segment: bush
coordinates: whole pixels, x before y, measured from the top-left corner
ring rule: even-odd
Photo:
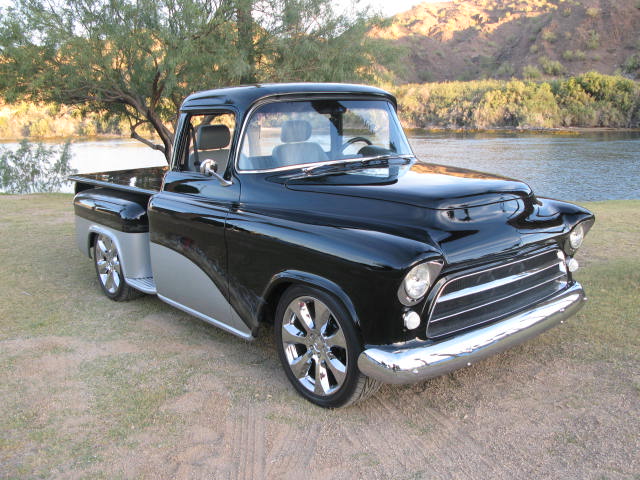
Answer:
[[[543,41],[551,43],[553,43],[557,40],[557,36],[555,32],[548,30],[543,31],[543,32],[541,37]]]
[[[600,15],[600,9],[599,9],[595,7],[590,7],[586,9],[586,15],[592,18],[596,18],[597,17]]]
[[[565,70],[563,65],[557,60],[552,60],[545,56],[539,58],[539,63],[544,73],[551,76],[558,76],[563,74]]]
[[[600,47],[600,37],[598,33],[594,30],[590,30],[585,44],[588,49],[594,50]]]
[[[22,194],[59,191],[63,185],[67,182],[66,177],[76,172],[70,166],[71,157],[69,141],[60,148],[54,147],[46,147],[42,144],[32,144],[25,139],[20,143],[20,147],[16,151],[0,148],[0,190],[5,193]],[[59,156],[57,160],[51,161],[55,156]]]
[[[523,68],[523,72],[522,74],[524,79],[535,80],[539,79],[542,77],[542,73],[539,68],[534,65],[528,65]]]
[[[547,128],[552,127],[557,123],[558,107],[550,86],[546,83],[538,84],[530,82],[526,83],[518,80],[512,80],[502,88],[486,92],[474,113],[474,123],[478,128],[503,127],[522,127]]]
[[[520,80],[502,81],[493,80],[404,85],[395,88],[401,118],[406,125],[414,128],[437,127],[482,129],[501,127],[530,128],[548,128],[568,126],[585,127],[599,126],[624,128],[640,126],[640,83],[620,76],[611,76],[591,72],[575,77],[540,83]],[[527,66],[525,71],[541,73],[535,66]]]
[[[565,124],[577,126],[593,126],[626,128],[637,126],[640,122],[640,86],[634,81],[618,76],[611,76],[593,72],[588,72],[556,85],[555,93],[561,107],[565,113]]]
[[[631,75],[636,76],[640,73],[640,54],[634,54],[629,57],[625,61],[622,66],[622,71],[627,74]]]
[[[563,59],[569,61],[581,61],[585,60],[586,56],[585,52],[581,50],[566,50],[562,55]]]

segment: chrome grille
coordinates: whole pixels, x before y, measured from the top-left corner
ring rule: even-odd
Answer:
[[[508,263],[471,273],[458,275],[447,278],[437,294],[430,312],[427,333],[428,337],[435,338],[496,320],[535,304],[541,301],[566,287],[568,280],[563,253],[558,250],[549,250]]]

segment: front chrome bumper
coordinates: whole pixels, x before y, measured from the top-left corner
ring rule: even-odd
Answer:
[[[385,346],[371,346],[363,351],[358,358],[358,366],[361,372],[384,383],[399,384],[411,383],[439,376],[465,366],[469,366],[479,360],[507,349],[538,335],[576,313],[582,306],[586,298],[581,285],[576,282],[568,288],[530,309],[508,317],[496,323],[440,341],[432,342],[416,341]]]

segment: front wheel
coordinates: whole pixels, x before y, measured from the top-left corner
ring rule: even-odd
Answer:
[[[286,374],[292,384],[301,395],[313,403],[326,408],[334,408],[346,406],[368,397],[378,390],[380,383],[362,374],[357,367],[357,359],[362,349],[361,343],[349,315],[341,304],[325,292],[309,287],[295,286],[287,290],[281,298],[276,311],[275,328],[276,346]]]
[[[94,245],[94,259],[95,267],[99,282],[102,289],[106,296],[115,301],[126,301],[132,299],[141,295],[141,293],[134,289],[125,282],[121,260],[115,242],[106,235],[99,234],[95,236]]]

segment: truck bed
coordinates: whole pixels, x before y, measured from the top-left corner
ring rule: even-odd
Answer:
[[[68,178],[71,181],[77,182],[77,185],[81,184],[92,185],[130,192],[148,195],[152,195],[160,191],[164,175],[169,168],[165,166],[163,167],[154,167],[124,170],[73,175]],[[76,186],[76,192],[80,190]]]

